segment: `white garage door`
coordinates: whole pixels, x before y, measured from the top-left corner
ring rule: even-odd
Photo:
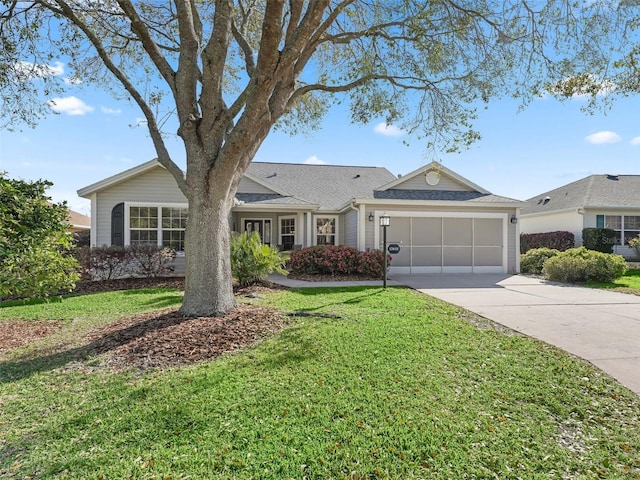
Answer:
[[[504,220],[500,218],[429,217],[393,217],[388,228],[388,243],[398,243],[401,248],[401,252],[392,256],[391,271],[397,273],[501,273],[505,271],[504,258]]]

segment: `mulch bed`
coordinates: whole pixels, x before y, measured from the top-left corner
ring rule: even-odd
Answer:
[[[17,348],[32,342],[40,338],[53,334],[61,328],[62,324],[60,321],[44,321],[36,322],[17,320],[12,321],[0,322],[0,355],[6,351]]]
[[[175,309],[169,309],[141,314],[125,318],[89,333],[88,355],[108,354],[103,365],[115,370],[134,368],[141,370],[152,368],[162,368],[192,364],[212,359],[224,353],[239,351],[259,342],[267,335],[279,332],[287,325],[287,319],[278,312],[272,309],[255,305],[239,304],[236,309],[222,317],[187,317],[181,314]]]
[[[236,309],[221,317],[188,317],[179,313],[177,307],[129,316],[90,332],[81,346],[84,358],[105,354],[102,366],[112,370],[162,368],[196,363],[212,359],[224,353],[239,351],[257,343],[267,336],[280,331],[287,326],[288,319],[275,310],[257,305],[239,303]],[[13,320],[0,322],[0,354],[27,344],[49,335],[62,328],[62,321],[31,321]],[[184,278],[170,277],[153,279],[137,278],[95,282],[80,282],[73,293],[95,293],[105,291],[152,288],[184,289]],[[265,284],[234,289],[236,296],[259,298],[261,294],[285,287],[265,283]]]

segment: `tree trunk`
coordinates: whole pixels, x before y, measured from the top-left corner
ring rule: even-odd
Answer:
[[[185,249],[186,261],[185,290],[181,313],[191,316],[214,316],[223,314],[233,309],[236,305],[233,292],[230,256],[230,233],[229,216],[234,194],[228,194],[229,190],[225,188],[217,188],[213,186],[216,182],[211,181],[209,174],[197,180],[200,188],[192,188],[189,197],[189,215],[186,228]]]

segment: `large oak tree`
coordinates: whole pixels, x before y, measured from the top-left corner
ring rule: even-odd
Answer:
[[[5,126],[21,121],[33,124],[45,109],[41,99],[67,86],[50,74],[57,60],[68,64],[84,84],[99,84],[136,103],[144,115],[159,162],[171,173],[190,204],[186,238],[186,285],[182,312],[192,315],[214,315],[234,308],[229,253],[229,216],[238,184],[264,139],[276,125],[294,132],[313,126],[333,102],[348,102],[355,122],[384,118],[447,149],[465,145],[478,137],[470,127],[478,103],[506,93],[528,98],[544,80],[558,80],[579,61],[606,57],[607,48],[601,40],[603,11],[595,1],[584,7],[560,0],[543,2],[478,0],[186,0],[133,2],[129,0],[44,0],[27,2],[2,2],[0,21],[0,86]],[[162,128],[167,107],[177,120],[177,132],[185,145],[186,175],[166,149]]]

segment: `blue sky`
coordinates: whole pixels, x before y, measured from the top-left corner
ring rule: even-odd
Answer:
[[[439,160],[447,167],[496,194],[519,199],[525,199],[594,173],[640,174],[640,96],[618,99],[609,110],[588,115],[579,110],[586,102],[580,99],[559,102],[551,98],[536,99],[524,110],[518,113],[518,104],[511,100],[492,101],[475,124],[483,138],[464,153],[435,155],[425,149],[426,142],[409,137],[394,127],[386,128],[382,121],[363,126],[350,124],[348,113],[336,108],[325,117],[322,129],[305,136],[292,137],[276,131],[266,140],[254,160],[297,163],[316,162],[338,165],[363,165],[384,166],[395,174],[405,174],[433,160]],[[118,102],[104,92],[83,87],[63,98],[55,100],[55,108],[58,112],[41,121],[35,129],[24,127],[21,132],[0,131],[0,171],[7,171],[10,178],[47,179],[55,184],[48,192],[55,201],[66,200],[70,208],[89,214],[89,201],[77,197],[75,190],[154,158],[155,153],[144,126],[134,127],[141,115],[136,107],[126,102]],[[168,140],[170,151],[182,167],[184,155],[178,138]]]

